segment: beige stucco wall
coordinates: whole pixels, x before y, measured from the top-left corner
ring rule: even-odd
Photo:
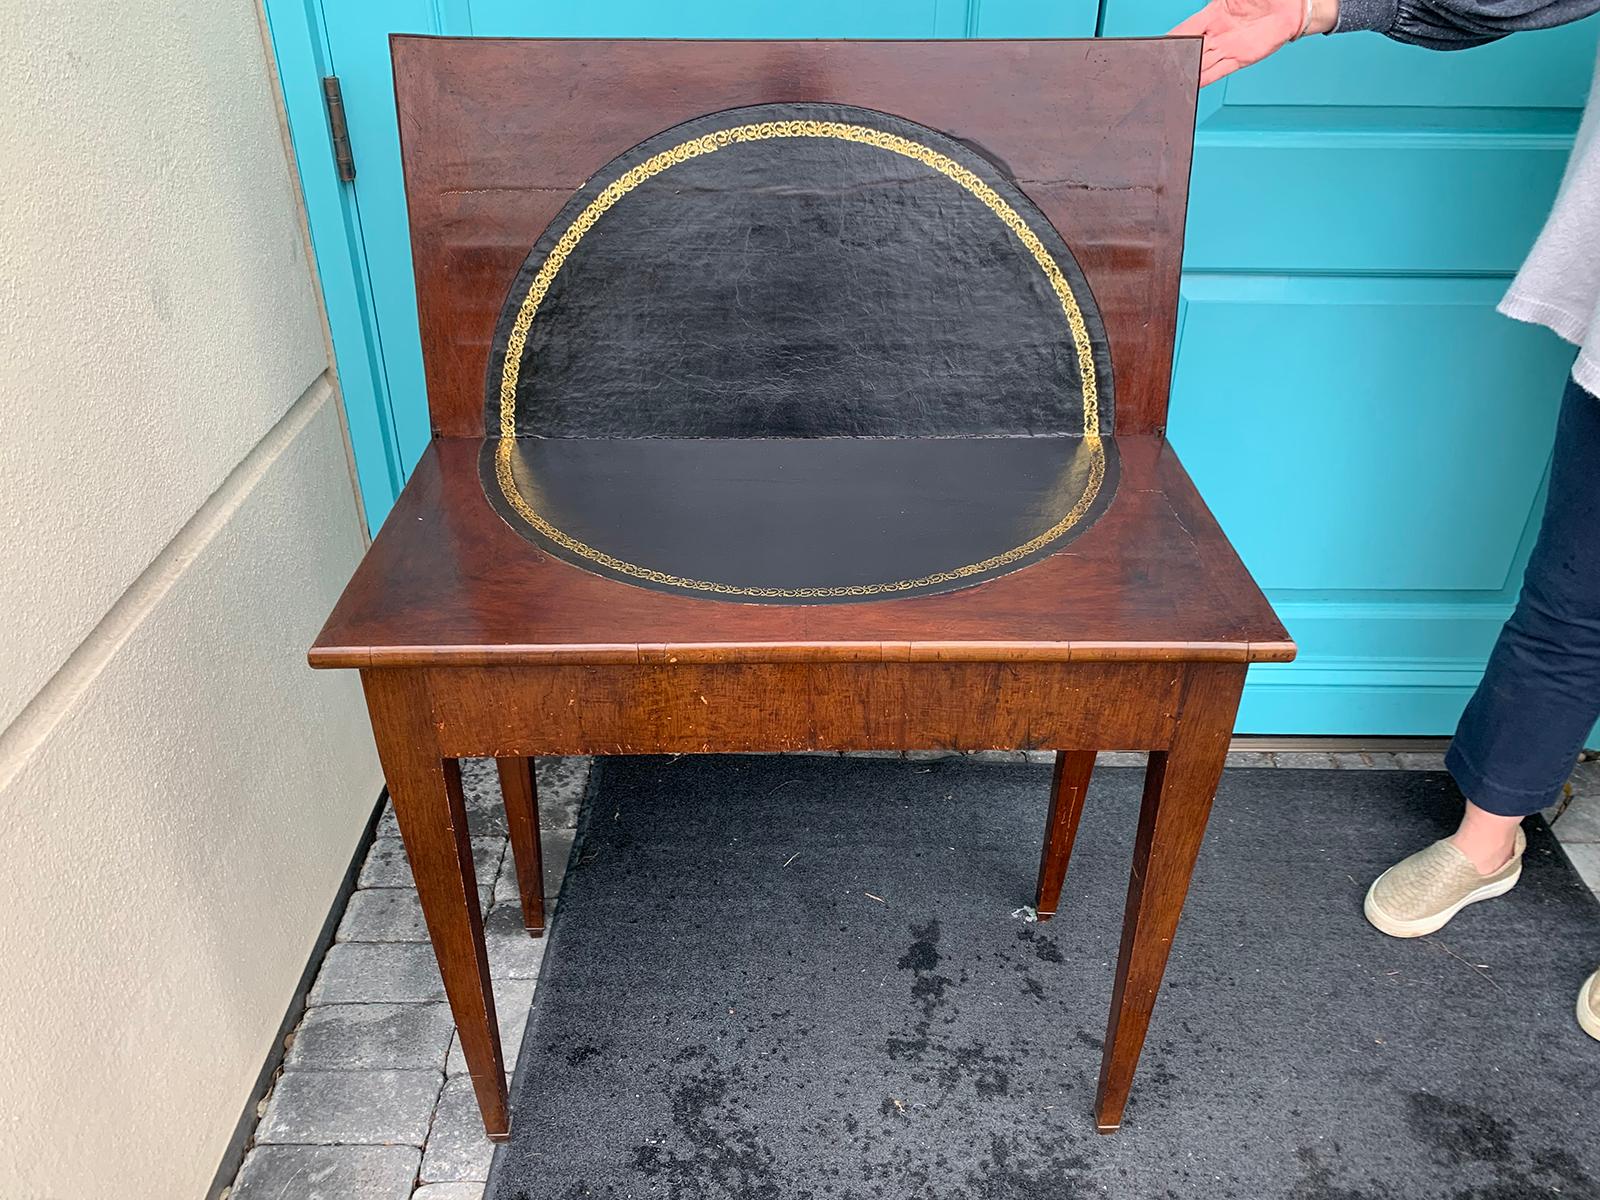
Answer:
[[[0,1197],[202,1197],[246,1101],[381,784],[354,679],[307,670],[303,652],[361,553],[362,540],[322,321],[257,10],[251,0],[115,5],[68,0],[34,10],[20,35],[0,42],[0,429],[0,1013]]]

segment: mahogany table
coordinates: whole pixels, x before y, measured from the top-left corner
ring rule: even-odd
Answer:
[[[544,932],[534,755],[881,749],[1053,749],[1057,757],[1035,902],[1041,918],[1053,917],[1097,749],[1150,750],[1095,1116],[1102,1132],[1119,1126],[1221,769],[1248,663],[1292,659],[1294,647],[1163,438],[1194,115],[1199,42],[601,42],[396,37],[393,52],[433,440],[309,654],[312,666],[360,669],[390,794],[489,1137],[503,1140],[511,1121],[457,761],[470,755],[498,760],[527,929]]]

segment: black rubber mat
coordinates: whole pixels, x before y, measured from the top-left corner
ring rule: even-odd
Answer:
[[[1138,802],[1137,771],[1097,774],[1057,920],[1026,922],[1050,780],[1046,766],[756,756],[598,760],[587,817],[559,907],[514,1086],[512,1141],[498,1153],[488,1194],[496,1200],[591,1197],[1059,1200],[1081,1197],[1287,1197],[1293,1200],[1493,1200],[1600,1197],[1600,1142],[1595,1138],[1600,1050],[1572,1017],[1577,988],[1600,961],[1600,908],[1536,819],[1521,884],[1505,898],[1469,908],[1438,936],[1402,943],[1371,931],[1359,913],[1366,884],[1394,860],[1448,831],[1461,803],[1446,775],[1240,770],[1225,777],[1121,1132],[1098,1136],[1090,1119]]]

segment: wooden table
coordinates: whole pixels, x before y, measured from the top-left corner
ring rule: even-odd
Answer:
[[[884,749],[1046,749],[1058,752],[1036,898],[1041,918],[1053,916],[1097,749],[1151,751],[1095,1112],[1101,1131],[1118,1128],[1225,755],[1248,663],[1292,659],[1293,646],[1163,437],[1194,108],[1198,42],[661,43],[397,38],[393,45],[434,439],[310,653],[312,666],[360,669],[387,782],[489,1137],[506,1138],[511,1122],[457,760],[481,755],[498,760],[527,928],[544,931],[533,755]],[[1066,431],[1104,459],[1099,506],[1060,539],[970,578],[872,595],[719,595],[627,575],[625,555],[586,561],[538,515],[522,520],[497,496],[495,401],[518,300],[542,256],[523,259],[566,227],[557,216],[611,159],[681,121],[769,101],[842,103],[919,122],[977,148],[1066,238],[1098,305],[1083,297],[1091,325],[1102,319],[1110,357],[1101,366],[1105,423]],[[684,443],[590,455],[597,464],[644,452],[627,479],[678,478],[686,511],[742,478],[728,453]],[[996,511],[1027,513],[1037,491],[1022,471],[995,472]],[[581,510],[582,476],[568,487],[510,492]],[[817,570],[858,570],[817,541]],[[806,462],[834,462],[822,441],[793,448]],[[560,444],[517,442],[521,450],[559,456]],[[940,471],[906,472],[937,491]],[[757,572],[773,567],[758,554],[737,560]],[[970,418],[981,422],[1006,419],[1003,405]],[[844,490],[860,474],[832,467]]]

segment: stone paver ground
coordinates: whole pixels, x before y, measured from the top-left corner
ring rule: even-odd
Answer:
[[[386,811],[352,896],[285,1056],[229,1200],[481,1200],[492,1152],[481,1127],[392,812]],[[526,935],[521,925],[516,882],[493,763],[466,759],[462,771],[507,1070],[513,1069],[546,944]],[[587,759],[540,759],[538,766],[547,902],[552,905],[567,864],[589,766]],[[1570,800],[1547,813],[1560,840],[1590,888],[1600,894],[1600,761],[1586,761],[1576,767]],[[1441,770],[1438,753],[1340,751],[1234,751],[1229,767]],[[988,761],[1050,760],[1049,754],[1012,752],[974,755]],[[1143,765],[1143,754],[1102,754],[1103,765]],[[912,753],[912,759],[944,756]]]

